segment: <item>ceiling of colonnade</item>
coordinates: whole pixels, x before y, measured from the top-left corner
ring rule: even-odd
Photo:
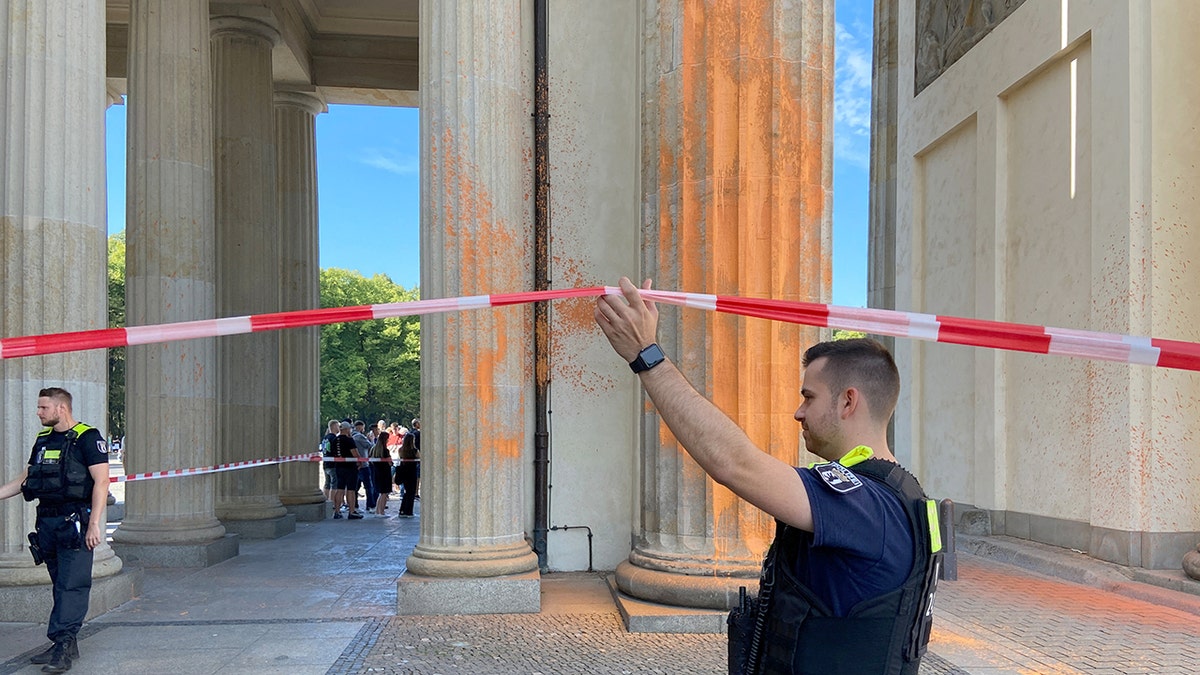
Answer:
[[[279,87],[315,87],[329,103],[417,106],[418,56],[418,0],[214,0],[210,5],[211,15],[240,15],[265,21],[279,30],[283,38],[273,51],[274,80]],[[106,0],[107,70],[110,88],[125,93],[130,0]]]

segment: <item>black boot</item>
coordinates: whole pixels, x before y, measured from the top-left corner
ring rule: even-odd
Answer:
[[[70,670],[74,659],[78,658],[78,648],[76,639],[73,635],[65,638],[61,638],[56,642],[52,651],[50,660],[47,664],[43,666],[42,671],[46,673],[62,673]]]
[[[57,643],[51,643],[44,651],[37,654],[30,658],[30,662],[33,664],[45,664],[50,662]]]

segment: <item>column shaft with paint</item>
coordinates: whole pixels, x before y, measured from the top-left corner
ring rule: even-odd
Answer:
[[[107,319],[104,118],[105,105],[103,4],[5,0],[0,1],[0,74],[0,185],[0,294],[5,299],[0,314],[0,333],[5,337],[105,328]],[[59,385],[72,393],[74,417],[106,432],[106,354],[101,351],[4,360],[0,365],[1,397],[4,411],[2,481],[14,480],[26,468],[33,440],[42,427],[35,413],[40,388]],[[17,497],[0,502],[0,605],[6,608],[7,620],[43,621],[50,604],[49,579],[44,567],[34,567],[25,535],[34,528],[35,508]],[[106,544],[95,552],[93,577],[111,576],[121,570],[121,561]]]
[[[131,3],[128,93],[127,218],[127,324],[131,326],[208,319],[215,317],[213,165],[208,1],[136,0]],[[215,464],[215,340],[200,339],[127,347],[127,433],[124,457],[127,472],[144,472]],[[215,477],[204,475],[129,483],[126,487],[126,516],[112,537],[121,552],[150,566],[193,566],[211,564],[237,554],[236,538],[228,537],[215,515]]]
[[[833,57],[833,1],[797,3],[773,0],[708,3],[689,0],[661,0],[647,5],[643,132],[644,266],[658,287],[776,299],[829,302],[831,283],[831,165]],[[634,550],[617,571],[618,584],[625,593],[661,603],[723,608],[736,602],[738,586],[754,586],[763,553],[774,533],[773,519],[710,480],[678,444],[646,400],[642,444],[642,516]],[[779,323],[663,308],[659,339],[688,379],[744,429],[757,446],[790,463],[799,463],[800,429],[791,416],[799,403],[802,350],[819,339],[819,331]]]
[[[315,115],[325,111],[325,104],[315,93],[279,90],[275,94],[275,130],[277,147],[278,213],[281,232],[281,311],[312,309],[319,307],[318,219],[315,137]],[[317,450],[321,429],[319,406],[319,326],[285,330],[280,333],[280,386],[279,455],[292,455]],[[280,500],[289,512],[296,514],[298,520],[324,519],[326,501],[319,484],[321,463],[292,462],[281,466]]]
[[[537,561],[524,536],[524,472],[530,458],[532,394],[530,308],[523,307],[422,317],[422,465],[421,536],[399,585],[399,613],[464,613],[538,611]],[[490,0],[461,4],[423,0],[420,10],[422,173],[421,291],[424,298],[451,297],[527,289],[532,286],[530,69],[531,20],[520,0]]]
[[[216,225],[217,315],[236,316],[280,311],[280,231],[276,213],[276,158],[271,51],[280,34],[265,22],[243,17],[219,16],[212,18],[213,109]],[[278,448],[279,373],[279,334],[274,331],[219,338],[217,345],[217,448],[221,463],[272,456]],[[220,474],[217,478],[217,514],[227,528],[251,538],[274,538],[294,531],[294,520],[279,501],[279,466],[267,466]]]

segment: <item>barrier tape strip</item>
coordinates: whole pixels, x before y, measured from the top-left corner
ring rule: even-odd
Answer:
[[[819,327],[855,330],[873,334],[953,344],[1200,371],[1200,344],[1191,342],[880,309],[843,307],[826,304],[656,290],[642,291],[645,297],[667,304]],[[145,326],[93,330],[0,339],[0,359],[146,344],[357,321],[499,307],[547,300],[620,294],[617,287],[590,287],[532,292],[486,295],[285,312]]]
[[[157,479],[180,476],[208,474],[234,470],[256,466],[263,466],[298,461],[335,463],[340,462],[352,462],[365,464],[369,462],[392,463],[393,458],[355,458],[325,457],[319,452],[262,459],[247,460],[211,466],[118,475],[109,477],[110,483],[126,482]],[[403,462],[410,460],[399,460]]]
[[[641,295],[654,301],[686,307],[811,326],[855,330],[871,334],[928,341],[1196,371],[1200,371],[1200,343],[881,309],[844,307],[825,304],[645,289]],[[0,339],[0,359],[146,344],[357,321],[500,307],[548,300],[622,294],[618,287],[588,287],[544,291],[486,295],[285,312],[155,325],[72,332]],[[296,461],[364,462],[355,458],[325,458],[318,452],[210,466],[116,476],[110,478],[112,483],[211,473]],[[392,462],[389,457],[365,461]]]

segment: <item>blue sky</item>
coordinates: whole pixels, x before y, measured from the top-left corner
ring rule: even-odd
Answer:
[[[329,113],[316,116],[321,266],[355,269],[368,276],[382,272],[404,288],[419,285],[418,228],[419,224],[418,117],[417,109],[349,106],[331,106]],[[872,13],[872,0],[837,0],[836,6],[833,240],[833,304],[851,306],[866,306],[868,187]],[[110,233],[125,229],[125,106],[112,106],[108,111],[108,220]]]

